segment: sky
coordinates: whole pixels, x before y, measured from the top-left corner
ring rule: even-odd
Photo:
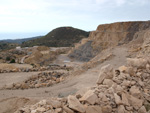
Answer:
[[[51,31],[53,29],[64,26],[70,26],[84,30],[88,31],[95,30],[96,30],[97,26],[101,24],[111,23],[115,22],[124,21],[143,21],[150,20],[150,0],[0,0],[0,39],[8,39],[25,38],[35,36],[44,35]]]

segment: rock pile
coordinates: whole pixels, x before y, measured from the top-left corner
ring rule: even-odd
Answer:
[[[69,66],[65,67],[67,66],[47,66],[47,67],[33,68],[16,68],[11,70],[9,69],[2,69],[4,70],[0,69],[0,73],[6,73],[19,72],[34,72],[41,71],[54,70],[68,70],[68,71],[73,69],[73,68]]]
[[[49,100],[43,100],[36,104],[31,106],[27,106],[18,110],[14,113],[150,113],[150,61],[145,59],[139,58],[132,58],[128,59],[127,60],[127,66],[122,66],[117,69],[119,70],[114,70],[112,66],[110,65],[109,64],[101,68],[98,80],[97,81],[97,86],[92,87],[92,88],[83,95],[77,94],[74,96],[71,95],[66,98],[57,98]]]
[[[52,85],[60,82],[63,81],[66,74],[65,73],[55,72],[42,72],[37,75],[34,75],[27,80],[23,81],[25,82],[19,83],[13,83],[12,85],[8,86],[4,86],[3,90],[4,89],[9,89],[13,90],[18,89],[22,89],[37,88],[44,87],[48,87]]]

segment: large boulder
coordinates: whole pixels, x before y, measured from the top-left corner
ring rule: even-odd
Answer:
[[[101,84],[104,80],[105,79],[112,79],[113,77],[113,67],[109,64],[107,65],[102,67],[100,71],[99,77],[97,83],[97,84]]]
[[[88,103],[93,105],[94,104],[97,102],[98,98],[96,94],[95,94],[93,90],[88,90],[90,91],[87,91],[84,95],[80,100],[80,101],[84,101],[88,102]]]
[[[85,108],[84,107],[75,96],[70,95],[68,96],[68,100],[69,108],[70,108],[81,113],[84,113],[85,112]]]

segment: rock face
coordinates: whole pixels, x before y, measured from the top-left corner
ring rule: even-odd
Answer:
[[[140,66],[137,62],[141,62],[141,58],[136,58],[136,63],[134,65],[130,65],[125,68],[132,68],[134,72],[134,76],[130,75],[131,74],[126,71],[122,71],[121,70],[119,74],[113,74],[113,69],[111,65],[107,65],[101,68],[100,75],[97,86],[93,87],[84,94],[83,96],[79,95],[74,96],[70,95],[67,99],[65,98],[56,98],[51,101],[45,100],[47,101],[42,101],[34,105],[21,108],[17,111],[14,113],[22,113],[20,112],[29,113],[36,113],[40,112],[53,113],[149,113],[150,111],[150,83],[149,85],[150,76],[149,71],[150,73],[150,68],[146,68],[145,66]],[[142,61],[146,62],[146,65],[150,65],[150,64],[147,59],[143,59]],[[104,82],[109,80],[113,81],[112,82],[110,86],[107,82]],[[118,70],[121,68],[117,69]]]
[[[109,24],[99,25],[96,30],[91,32],[88,39],[87,38],[86,43],[84,39],[83,39],[79,45],[73,49],[69,56],[70,56],[82,61],[88,61],[92,58],[94,57],[103,50],[109,47],[114,47],[118,45],[122,45],[123,44],[128,43],[133,40],[140,36],[140,33],[138,37],[138,35],[141,31],[146,30],[150,28],[150,21],[143,21],[139,22],[121,22]],[[89,46],[85,46],[89,43],[91,44]],[[142,36],[144,37],[143,33]],[[80,58],[81,56],[81,60]]]

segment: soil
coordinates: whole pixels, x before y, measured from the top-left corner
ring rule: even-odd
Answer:
[[[12,102],[17,102],[20,98],[20,100],[24,100],[24,96],[26,98],[30,98],[29,102],[30,101],[31,102],[36,101],[33,99],[40,99],[52,97],[65,97],[71,94],[75,94],[77,92],[82,94],[83,93],[90,87],[96,85],[96,81],[98,77],[100,68],[105,65],[107,64],[111,64],[116,68],[126,63],[126,58],[128,55],[127,48],[125,47],[116,47],[111,51],[114,55],[114,57],[113,58],[106,61],[94,68],[90,69],[84,73],[80,74],[82,75],[71,76],[69,77],[64,81],[58,84],[54,85],[50,87],[44,88],[31,89],[21,90],[0,90],[0,111],[1,109],[2,113],[13,113],[17,108],[25,105],[29,103],[23,101],[21,105],[15,104],[14,105],[13,107],[8,103]],[[34,72],[30,72],[28,73],[10,73],[0,74],[0,86],[7,85],[13,83],[22,81],[26,79],[34,74],[37,74]],[[58,57],[57,61],[58,61],[63,64],[65,60],[69,61],[67,63],[74,65],[80,65],[80,63],[76,61],[73,62],[69,59],[68,59],[66,55],[62,55]]]

